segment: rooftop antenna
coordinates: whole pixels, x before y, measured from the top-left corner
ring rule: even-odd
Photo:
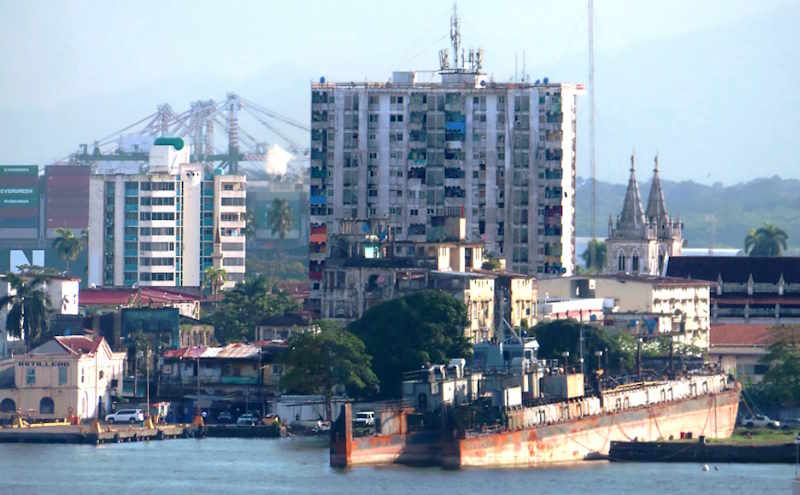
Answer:
[[[589,135],[590,149],[591,189],[591,240],[589,252],[589,268],[593,267],[595,263],[596,235],[596,184],[597,180],[596,173],[596,140],[595,136],[596,128],[595,89],[594,46],[594,13],[593,0],[588,0],[588,38],[589,72],[588,76],[589,88],[590,110],[590,131]]]
[[[521,82],[527,82],[526,67],[526,55],[525,50],[523,50],[522,57],[522,67]]]
[[[459,65],[459,51],[461,47],[461,40],[460,25],[457,10],[457,5],[454,1],[453,8],[453,13],[451,17],[450,36],[452,46],[454,55],[453,63],[454,69],[459,69],[464,64],[463,55]]]

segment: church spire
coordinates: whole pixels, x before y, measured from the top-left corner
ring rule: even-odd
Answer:
[[[658,173],[658,155],[656,154],[654,161],[653,177],[651,183],[646,212],[646,217],[649,222],[654,222],[658,225],[663,224],[668,217],[663,194]]]
[[[621,214],[617,223],[617,230],[623,232],[630,234],[644,234],[645,218],[640,197],[637,179],[635,173],[635,157],[632,153],[631,160],[630,176]]]

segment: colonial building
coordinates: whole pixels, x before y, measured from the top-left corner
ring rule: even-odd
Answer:
[[[630,177],[621,213],[614,224],[609,216],[609,235],[606,242],[607,250],[607,261],[606,272],[611,273],[621,272],[635,274],[658,275],[663,273],[666,260],[671,256],[680,256],[683,239],[680,219],[673,221],[667,211],[658,173],[658,159],[656,155],[653,177],[646,210],[643,210],[635,170],[635,160],[632,154],[631,159]]]
[[[657,318],[659,332],[672,335],[676,342],[697,347],[706,350],[709,344],[710,310],[710,283],[705,281],[641,275],[614,274],[616,275],[578,276],[542,280],[538,281],[540,298],[548,299],[553,298],[564,300],[571,299],[596,298],[613,299],[613,308],[622,313],[633,313]]]
[[[774,343],[781,330],[766,324],[735,324],[712,324],[710,334],[710,340],[709,359],[718,363],[723,371],[733,376],[741,382],[759,383],[770,366],[762,360],[767,355],[769,346]]]
[[[466,304],[469,323],[464,333],[474,342],[480,342],[494,338],[498,328],[504,333],[507,326],[518,327],[525,323],[534,326],[536,314],[536,282],[533,276],[505,271],[483,270],[484,251],[482,243],[466,241],[466,223],[464,218],[452,217],[442,222],[440,240],[428,242],[383,240],[357,225],[347,227],[354,234],[338,236],[334,252],[323,269],[320,310],[323,318],[350,321],[360,318],[370,308],[385,301],[430,288],[445,291]]]
[[[102,337],[72,336],[58,336],[27,353],[13,358],[13,382],[0,389],[0,413],[20,412],[27,416],[37,418],[63,418],[74,415],[82,419],[101,417],[110,410],[111,397],[121,395],[125,353],[114,353]]]
[[[666,275],[708,281],[714,284],[711,296],[711,309],[712,321],[716,323],[781,324],[800,323],[800,257],[767,257],[735,256],[725,257],[681,256],[670,259],[666,271]]]

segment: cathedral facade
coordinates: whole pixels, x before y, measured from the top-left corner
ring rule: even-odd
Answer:
[[[683,243],[681,223],[679,218],[673,222],[667,211],[658,173],[658,159],[656,155],[652,181],[646,210],[643,209],[635,172],[635,157],[631,156],[630,177],[621,213],[614,223],[609,216],[609,234],[606,243],[606,273],[626,273],[661,276],[669,256],[680,256]]]

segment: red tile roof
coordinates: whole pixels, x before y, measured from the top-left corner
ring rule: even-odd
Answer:
[[[56,342],[62,346],[66,350],[72,354],[76,355],[85,354],[90,354],[96,352],[98,348],[103,341],[103,337],[99,336],[94,338],[86,336],[57,336],[55,338]]]
[[[730,347],[735,346],[764,347],[769,345],[775,340],[776,332],[772,325],[764,324],[717,324],[710,327],[710,343],[711,347]]]
[[[98,305],[101,306],[114,306],[134,304],[170,304],[199,301],[199,298],[191,295],[155,288],[146,287],[144,288],[93,288],[81,289],[79,295],[79,305],[86,306]]]

